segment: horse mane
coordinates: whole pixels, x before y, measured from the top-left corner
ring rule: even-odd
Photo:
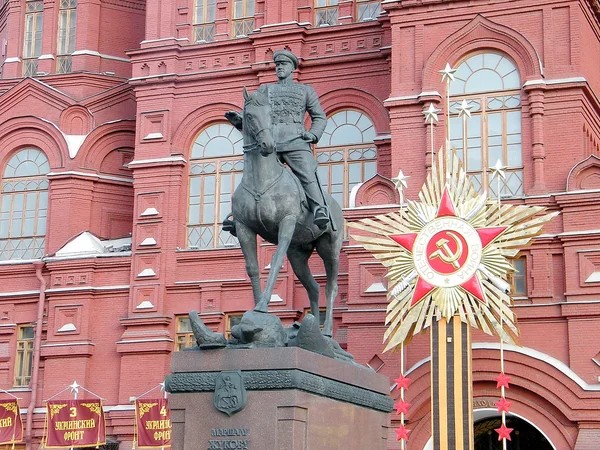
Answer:
[[[256,91],[249,95],[249,96],[245,104],[260,107],[267,106],[269,105],[267,96],[263,94],[259,91]]]

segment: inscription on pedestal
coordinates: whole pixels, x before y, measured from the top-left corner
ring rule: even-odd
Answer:
[[[231,450],[233,449],[248,450],[250,441],[246,438],[249,436],[249,428],[213,428],[211,431],[211,437],[218,438],[225,438],[223,439],[209,439],[209,446],[207,450],[219,449],[220,450]]]

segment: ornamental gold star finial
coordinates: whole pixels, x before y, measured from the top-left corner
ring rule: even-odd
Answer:
[[[398,211],[349,223],[350,227],[369,233],[351,236],[376,257],[386,268],[389,290],[385,333],[386,351],[408,344],[413,336],[428,328],[434,321],[459,316],[461,321],[490,335],[496,334],[505,342],[517,345],[519,332],[506,279],[513,269],[509,261],[536,236],[541,234],[543,225],[556,216],[557,212],[542,214],[544,207],[525,205],[502,205],[497,202],[489,202],[487,193],[475,189],[456,152],[450,150],[438,152],[438,159],[419,194],[419,200],[410,202]],[[494,170],[502,170],[500,165]]]
[[[407,189],[407,181],[410,177],[411,176],[404,175],[403,171],[399,170],[397,177],[393,178],[392,179],[397,190]]]
[[[78,394],[80,385],[75,381],[69,386],[71,393],[76,394]]]
[[[502,165],[502,163],[500,159],[498,159],[493,167],[490,168],[491,172],[492,172],[493,176],[497,176],[500,178],[505,179],[506,177],[505,171],[506,167]]]
[[[458,110],[458,116],[461,117],[471,117],[471,110],[473,107],[473,105],[470,105],[464,98]]]
[[[439,122],[438,113],[441,111],[435,107],[433,103],[430,103],[430,104],[427,110],[423,111],[422,113],[425,117],[425,122],[431,124]]]
[[[397,190],[398,190],[400,197],[400,205],[404,204],[404,191],[407,187],[407,181],[410,177],[411,176],[404,175],[402,171],[403,170],[399,170],[398,176],[392,179]]]
[[[452,69],[449,63],[447,63],[444,69],[439,71],[442,75],[442,82],[449,80],[450,81],[455,81],[455,77],[454,75],[457,69]]]

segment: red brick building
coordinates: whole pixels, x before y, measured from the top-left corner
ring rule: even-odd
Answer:
[[[515,1],[226,0],[149,1],[131,0],[6,0],[0,8],[0,387],[20,396],[27,411],[26,433],[35,449],[43,432],[43,401],[75,381],[105,398],[110,438],[129,450],[133,432],[132,398],[160,383],[168,371],[170,354],[191,342],[185,316],[193,308],[215,329],[226,332],[238,315],[253,305],[241,251],[219,225],[230,209],[230,195],[242,175],[240,134],[223,120],[224,111],[242,108],[242,86],[252,91],[275,79],[272,52],[285,46],[301,58],[295,80],[313,85],[329,120],[327,129],[316,150],[321,180],[343,205],[349,221],[398,208],[399,198],[390,180],[400,169],[410,176],[407,198],[415,198],[430,167],[431,151],[422,112],[431,102],[444,109],[444,89],[439,72],[447,63],[458,69],[451,90],[451,113],[455,115],[457,102],[468,99],[473,107],[464,150],[462,128],[456,116],[450,120],[451,137],[477,187],[489,186],[489,168],[499,159],[508,167],[502,201],[544,206],[562,213],[515,263],[519,271],[512,281],[523,346],[506,348],[506,373],[513,378],[508,393],[520,448],[597,450],[600,432],[600,227],[595,222],[600,211],[600,10],[599,0]],[[386,295],[384,268],[350,239],[342,250],[340,291],[334,308],[335,336],[361,362],[392,378],[399,374],[399,354],[382,354]],[[476,332],[473,354],[474,402],[478,449],[493,449],[498,392],[493,378],[499,371],[499,339]],[[417,337],[406,350],[410,386],[409,449],[430,449],[429,337]],[[285,263],[270,307],[286,324],[300,319],[308,305],[306,294]],[[265,277],[273,246],[261,244],[259,254]],[[442,113],[435,131],[435,149],[444,144],[445,121]],[[313,272],[324,273],[317,260]],[[390,429],[390,448],[397,448]]]

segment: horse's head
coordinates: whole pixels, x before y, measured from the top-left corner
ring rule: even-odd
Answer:
[[[244,96],[243,125],[244,132],[254,141],[259,148],[261,153],[265,156],[271,153],[275,150],[275,144],[272,133],[271,109],[268,100],[266,96],[257,91],[250,95],[244,87]]]

